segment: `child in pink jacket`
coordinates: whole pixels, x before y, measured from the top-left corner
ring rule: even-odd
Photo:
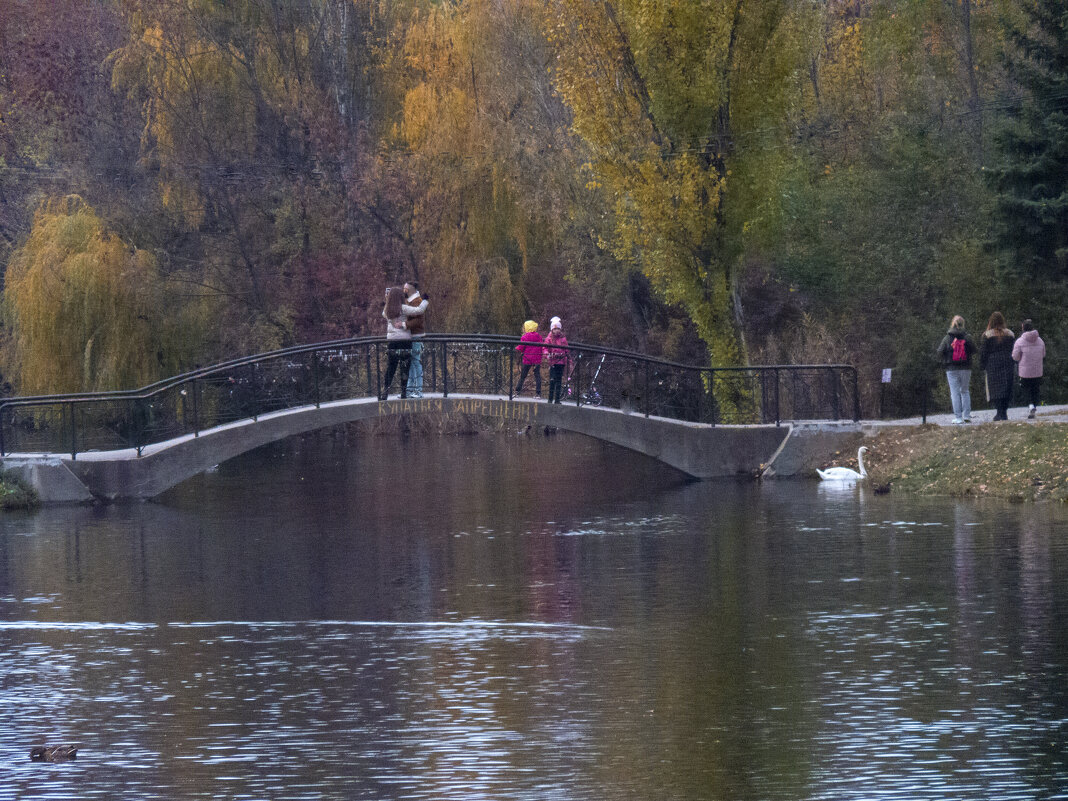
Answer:
[[[1012,352],[1012,357],[1018,364],[1021,387],[1029,393],[1030,404],[1028,418],[1033,419],[1036,414],[1036,408],[1039,403],[1039,390],[1043,373],[1043,361],[1045,354],[1045,344],[1035,329],[1032,320],[1028,319],[1022,322],[1022,332],[1020,337],[1015,341]]]
[[[548,403],[561,403],[564,371],[570,360],[570,352],[566,349],[568,344],[567,340],[563,333],[561,319],[555,316],[550,323],[550,333],[544,341],[546,354],[545,359],[549,365],[549,378]]]
[[[524,323],[520,344],[516,346],[516,350],[522,352],[522,362],[520,376],[513,395],[517,395],[521,393],[524,382],[529,372],[533,369],[536,392],[535,397],[541,399],[541,378],[540,367],[543,357],[543,349],[540,345],[543,341],[536,321],[529,320]],[[537,345],[523,343],[538,343]]]

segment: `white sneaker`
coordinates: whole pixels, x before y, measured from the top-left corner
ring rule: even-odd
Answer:
[[[952,422],[953,422],[954,425],[958,425],[963,423],[964,422],[962,419],[958,418],[954,418]]]

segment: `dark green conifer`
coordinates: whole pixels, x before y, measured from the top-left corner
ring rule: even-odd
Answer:
[[[993,171],[997,200],[997,246],[1009,257],[1011,265],[1028,277],[1068,278],[1068,5],[1062,0],[1022,0],[1020,20],[1011,28],[1008,47],[1008,66],[1022,92],[996,136],[1001,161]]]

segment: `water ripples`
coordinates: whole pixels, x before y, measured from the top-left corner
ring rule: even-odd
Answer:
[[[1035,783],[1056,785],[1068,777],[1068,763],[1057,745],[1066,739],[1065,721],[1044,674],[1004,674],[1005,648],[984,641],[966,642],[970,634],[949,623],[950,609],[915,603],[896,608],[870,609],[865,607],[811,615],[807,633],[819,649],[827,666],[818,679],[825,720],[813,740],[824,755],[818,774],[816,798],[956,799],[961,798],[1032,799],[1057,797],[1036,789]]]
[[[538,778],[528,765],[568,762],[555,746],[558,734],[582,723],[552,715],[560,662],[584,639],[607,629],[559,624],[465,620],[403,623],[370,621],[221,621],[159,624],[5,621],[0,636],[18,635],[21,641],[6,642],[0,669],[0,707],[5,724],[0,757],[14,768],[0,790],[0,799],[90,797],[323,798],[323,787],[333,788],[331,797],[499,798],[526,775],[533,788]],[[40,740],[82,743],[77,762],[45,766],[28,761],[28,748]],[[513,713],[524,730],[506,724]]]
[[[717,801],[1058,799],[1068,789],[1068,652],[1060,641],[1068,614],[1068,542],[1060,509],[931,502],[802,484],[654,484],[627,455],[562,437],[509,440],[508,462],[491,438],[361,439],[358,447],[331,439],[330,453],[252,455],[202,479],[169,503],[52,511],[0,524],[0,801],[31,799],[486,799],[514,801]],[[364,486],[386,463],[417,488],[418,526],[392,495],[394,481]],[[80,758],[64,765],[30,763],[32,744],[79,742]]]

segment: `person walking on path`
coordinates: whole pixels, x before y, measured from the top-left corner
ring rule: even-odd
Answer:
[[[965,322],[963,316],[957,315],[952,318],[949,330],[942,340],[937,351],[946,372],[954,415],[953,424],[971,423],[971,400],[970,395],[971,359],[977,348],[973,341],[965,332]]]
[[[988,401],[995,405],[996,413],[993,420],[1007,420],[1007,409],[1011,399],[1014,381],[1014,365],[1012,354],[1015,338],[1013,332],[1006,327],[1004,317],[1001,312],[996,311],[990,316],[987,329],[983,334],[980,350],[980,368],[986,372],[986,389]]]
[[[548,403],[561,404],[564,371],[570,359],[567,340],[563,333],[560,317],[553,317],[550,326],[550,331],[545,340],[545,359],[549,365]]]
[[[522,363],[519,379],[513,394],[520,395],[524,382],[529,372],[533,370],[536,392],[535,397],[541,399],[541,376],[540,365],[543,359],[542,336],[538,330],[538,323],[533,320],[527,320],[523,326],[523,333],[520,339],[520,344],[515,347],[522,355]]]
[[[405,282],[403,289],[405,300],[401,307],[406,319],[406,326],[412,338],[411,351],[411,359],[407,382],[407,396],[414,398],[421,398],[423,387],[423,368],[421,358],[423,347],[422,339],[425,334],[425,312],[428,305],[428,299],[425,295],[421,295],[417,283],[413,281]]]
[[[1034,419],[1040,400],[1040,386],[1043,374],[1043,362],[1045,354],[1045,344],[1035,329],[1031,319],[1025,319],[1022,324],[1022,335],[1015,341],[1012,352],[1012,359],[1017,362],[1021,387],[1029,393],[1029,408],[1028,419]]]
[[[384,309],[382,313],[387,323],[387,370],[379,400],[386,400],[398,366],[400,366],[401,374],[400,386],[401,390],[400,397],[406,399],[411,356],[411,333],[407,328],[406,319],[403,309],[403,291],[401,287],[391,287],[386,290]]]

